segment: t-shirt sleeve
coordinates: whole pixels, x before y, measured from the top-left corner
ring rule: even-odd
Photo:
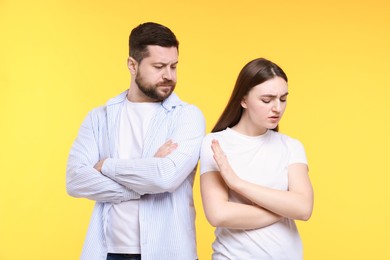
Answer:
[[[289,155],[289,165],[296,163],[302,163],[307,165],[308,164],[305,150],[303,144],[299,141],[295,139],[290,138],[288,139]]]
[[[203,140],[203,141],[200,154],[200,175],[207,172],[214,171],[219,171],[218,167],[213,157],[213,152],[211,148],[211,143],[213,139],[213,135],[212,134],[208,134]]]

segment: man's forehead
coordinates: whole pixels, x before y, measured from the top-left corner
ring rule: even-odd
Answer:
[[[151,46],[148,46],[149,55],[143,59],[147,60],[152,63],[161,63],[168,64],[177,63],[178,61],[178,55],[177,48],[175,47],[164,47],[153,45],[149,45]]]

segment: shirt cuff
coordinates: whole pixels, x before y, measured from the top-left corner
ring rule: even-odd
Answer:
[[[115,180],[115,171],[116,165],[115,160],[111,158],[108,158],[104,160],[101,170],[102,174],[114,180]]]
[[[126,189],[123,195],[124,200],[122,201],[136,200],[141,198],[141,195],[134,191]]]

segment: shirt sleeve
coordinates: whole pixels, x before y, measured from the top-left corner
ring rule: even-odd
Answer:
[[[308,164],[306,155],[305,150],[303,144],[299,141],[295,139],[289,138],[287,143],[288,143],[290,157],[289,155],[289,166],[290,164],[299,163]]]
[[[212,134],[208,134],[204,139],[202,144],[200,158],[200,172],[201,176],[204,173],[214,171],[219,171],[219,169],[213,157],[213,152],[211,148],[211,143],[213,138],[214,138]]]
[[[179,145],[171,154],[163,158],[148,157],[137,159],[118,159],[110,158],[105,161],[102,168],[102,173],[117,182],[141,194],[153,194],[165,192],[172,192],[177,189],[190,174],[195,172],[199,157],[201,143],[205,134],[205,123],[203,115],[199,109],[192,105],[188,105],[181,110],[179,115],[173,120],[176,120],[168,137],[164,136],[164,142],[171,139]]]
[[[99,145],[98,141],[99,137],[98,118],[96,110],[94,110],[87,115],[81,126],[77,137],[71,148],[67,162],[66,179],[66,185],[67,191],[71,196],[85,198],[100,202],[107,202],[118,203],[134,199],[139,199],[140,195],[109,178],[103,175],[94,168],[94,165],[100,160],[99,151]]]

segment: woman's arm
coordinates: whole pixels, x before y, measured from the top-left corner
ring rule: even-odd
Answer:
[[[288,191],[276,190],[248,182],[238,177],[232,169],[217,140],[213,140],[212,145],[212,149],[214,153],[214,158],[218,166],[219,166],[221,175],[224,181],[229,188],[257,205],[283,217],[300,220],[308,220],[311,215],[313,207],[313,189],[308,174],[308,169],[306,164],[299,163],[293,164],[288,167]]]
[[[203,206],[206,217],[211,225],[217,227],[225,227],[233,229],[252,229],[265,227],[276,222],[281,219],[281,217],[256,205],[250,205],[228,201],[228,189],[221,176],[218,172],[206,172],[200,176],[200,183]]]

